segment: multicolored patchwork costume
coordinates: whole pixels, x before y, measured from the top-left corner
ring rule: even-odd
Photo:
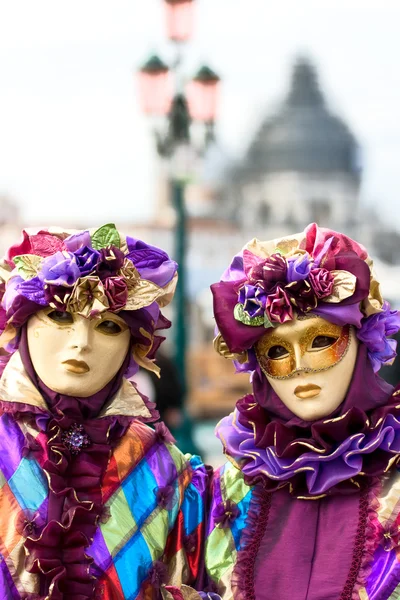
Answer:
[[[0,463],[0,554],[1,558],[0,595],[1,600],[56,598],[148,599],[157,598],[161,584],[169,582],[164,562],[166,546],[177,565],[177,572],[184,573],[183,583],[195,583],[198,574],[199,556],[204,535],[203,503],[208,477],[198,458],[187,460],[172,443],[167,429],[159,424],[155,431],[141,421],[151,416],[148,408],[126,380],[107,409],[107,414],[83,426],[93,439],[91,445],[74,457],[65,472],[65,479],[58,493],[65,497],[65,505],[59,525],[63,533],[53,532],[53,540],[43,540],[39,555],[36,551],[37,541],[48,527],[49,499],[49,486],[57,486],[59,473],[49,470],[49,456],[56,448],[47,429],[51,416],[45,402],[24,371],[17,351],[8,364],[0,381],[0,396],[3,401],[3,413],[0,419],[1,442]],[[99,422],[106,420],[115,428],[122,417],[132,419],[125,433],[116,443],[100,483],[91,467],[91,460],[96,454],[96,438]],[[102,510],[88,547],[82,547],[80,537],[91,523],[89,503],[100,500]],[[63,580],[62,592],[43,594],[43,581],[48,578],[55,582]],[[74,579],[74,591],[69,593],[67,587],[68,576]],[[79,477],[79,484],[69,490],[66,484]],[[131,407],[121,415],[120,409],[122,405]],[[33,566],[37,555],[43,562]],[[90,594],[95,581],[95,596]],[[25,569],[25,554],[29,571]]]

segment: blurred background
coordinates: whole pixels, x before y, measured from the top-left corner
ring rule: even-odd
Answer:
[[[80,228],[113,222],[125,232],[166,249],[181,265],[178,292],[168,316],[174,320],[162,358],[164,377],[159,383],[141,373],[141,387],[157,403],[184,450],[199,449],[210,462],[220,462],[219,443],[213,436],[214,425],[248,389],[247,375],[234,375],[232,365],[212,351],[214,328],[209,284],[218,280],[231,258],[251,237],[269,239],[302,230],[309,221],[343,231],[366,245],[374,260],[385,298],[400,308],[400,214],[398,198],[400,186],[400,71],[398,67],[400,6],[396,0],[282,0],[278,3],[260,0],[70,0],[67,4],[50,0],[0,0],[0,252],[16,240],[22,227],[47,225]],[[397,366],[384,375],[397,380]]]

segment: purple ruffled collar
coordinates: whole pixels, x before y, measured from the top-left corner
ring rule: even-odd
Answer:
[[[247,396],[238,402],[235,412],[222,420],[217,427],[216,434],[223,443],[225,452],[243,472],[246,483],[251,484],[261,480],[270,492],[289,484],[291,493],[297,497],[311,497],[329,495],[336,493],[351,493],[357,490],[364,484],[365,476],[377,476],[388,470],[392,464],[400,458],[400,410],[396,391],[386,408],[373,411],[375,415],[368,415],[359,409],[350,409],[347,413],[336,419],[329,419],[319,423],[325,425],[342,423],[348,430],[350,423],[355,432],[346,436],[343,441],[334,443],[328,432],[316,426],[314,440],[298,439],[281,445],[267,444],[263,445],[258,435],[261,428],[270,428],[270,432],[276,440],[277,434],[281,443],[285,435],[285,425],[265,421],[265,410],[255,403],[252,395]]]

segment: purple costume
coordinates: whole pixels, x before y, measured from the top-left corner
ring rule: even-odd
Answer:
[[[376,374],[381,364],[393,359],[396,344],[386,337],[399,329],[399,317],[381,298],[370,267],[371,262],[363,248],[343,235],[311,225],[300,235],[268,243],[253,241],[236,257],[220,282],[212,286],[218,334],[215,345],[220,354],[235,361],[237,370],[252,372],[253,393],[238,401],[235,411],[218,424],[217,432],[229,461],[214,474],[213,497],[206,544],[206,568],[215,592],[224,600],[391,600],[400,597],[400,477],[396,466],[400,456],[400,391],[395,391]],[[358,352],[351,382],[340,406],[324,418],[307,422],[293,414],[274,392],[256,357],[254,347],[267,330],[293,319],[294,313],[316,315],[341,326],[352,325],[359,340]],[[339,288],[346,279],[346,290]]]

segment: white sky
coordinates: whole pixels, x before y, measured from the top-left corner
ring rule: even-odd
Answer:
[[[9,193],[21,203],[24,223],[93,224],[115,219],[143,220],[150,215],[154,197],[154,152],[148,126],[138,107],[134,74],[136,68],[154,50],[166,59],[172,52],[165,40],[162,0],[0,0],[0,193]],[[187,72],[189,76],[204,62],[208,62],[223,78],[217,136],[227,153],[234,156],[241,153],[262,116],[278,102],[286,90],[291,63],[297,52],[309,54],[319,68],[322,86],[333,106],[350,124],[363,146],[365,171],[363,198],[366,203],[379,203],[385,217],[400,226],[400,212],[397,208],[400,188],[400,68],[400,3],[395,0],[204,0],[196,0],[196,31],[187,53]]]

